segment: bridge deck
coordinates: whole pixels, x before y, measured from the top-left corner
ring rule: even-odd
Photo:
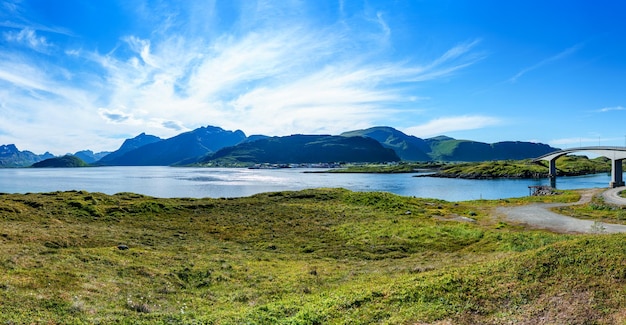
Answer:
[[[537,162],[542,160],[549,161],[568,154],[576,152],[589,152],[612,159],[617,160],[626,159],[626,147],[599,146],[593,146],[589,147],[584,147],[565,149],[557,151],[544,155],[533,160],[533,161]]]

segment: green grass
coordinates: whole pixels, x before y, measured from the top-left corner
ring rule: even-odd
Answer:
[[[544,319],[551,323],[608,323],[624,321],[626,279],[624,235],[561,235],[508,224],[491,216],[493,206],[525,204],[537,198],[452,203],[438,200],[403,197],[387,193],[360,193],[334,189],[268,193],[240,199],[158,199],[130,193],[108,195],[78,191],[20,195],[0,194],[0,324],[40,323],[227,324],[410,324],[442,321],[456,324],[507,323]],[[569,192],[542,200],[576,201],[579,195]],[[473,218],[474,222],[456,222],[458,216]],[[118,250],[118,245],[127,245],[129,250]]]

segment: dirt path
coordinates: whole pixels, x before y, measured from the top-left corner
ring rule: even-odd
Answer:
[[[621,197],[620,198],[619,193],[625,190],[626,190],[626,187],[617,187],[619,188],[614,188],[607,190],[602,193],[603,199],[604,197],[605,202],[612,204],[624,206],[626,205],[626,198]]]
[[[582,204],[590,202],[593,196],[599,193],[603,189],[590,189],[583,192],[579,201],[574,203],[565,203],[533,204],[516,207],[499,207],[495,210],[499,215],[503,215],[506,220],[528,225],[535,228],[546,229],[557,232],[564,233],[596,233],[600,232],[607,233],[611,233],[626,232],[626,225],[621,225],[602,223],[587,220],[583,220],[555,213],[548,209],[556,207]],[[626,198],[618,201],[622,204],[626,204]]]

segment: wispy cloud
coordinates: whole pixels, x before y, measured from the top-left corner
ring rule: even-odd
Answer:
[[[465,116],[457,116],[437,118],[424,124],[411,127],[405,129],[405,133],[421,137],[427,137],[447,134],[451,132],[470,130],[479,129],[496,125],[501,124],[502,121],[498,118],[494,117],[477,115],[467,115]]]
[[[611,107],[605,107],[595,111],[597,112],[601,112],[601,113],[613,111],[621,111],[626,110],[626,108],[622,106],[615,106]]]
[[[94,56],[107,71],[107,84],[111,85],[109,107],[126,107],[132,115],[139,116],[144,112],[152,117],[179,121],[188,128],[196,127],[199,122],[198,116],[203,116],[205,121],[228,128],[238,128],[250,133],[286,134],[319,131],[331,133],[344,131],[354,125],[371,125],[376,119],[394,113],[389,104],[406,100],[407,96],[401,93],[407,84],[423,82],[447,76],[483,58],[471,52],[479,41],[458,44],[424,65],[412,65],[406,62],[372,60],[368,55],[351,52],[343,47],[347,35],[341,32],[312,30],[303,25],[286,30],[259,30],[236,37],[222,37],[208,45],[188,39],[172,38],[156,42],[130,37],[124,38],[135,56],[125,60],[118,60],[114,55]]]
[[[523,69],[515,75],[509,79],[509,82],[514,83],[520,78],[524,75],[532,71],[540,68],[548,64],[565,58],[571,55],[579,50],[583,47],[583,44],[577,44],[555,55],[541,61],[529,67]]]
[[[4,39],[10,42],[15,42],[21,44],[39,52],[45,52],[51,45],[45,37],[37,35],[35,30],[29,28],[25,28],[19,31],[13,31],[3,32]]]

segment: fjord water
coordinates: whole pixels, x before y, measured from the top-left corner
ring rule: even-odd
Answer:
[[[423,177],[412,177],[416,174],[351,174],[305,173],[303,171],[320,171],[308,169],[270,169],[202,168],[144,167],[98,167],[94,168],[36,168],[0,169],[0,193],[28,193],[79,190],[112,194],[123,192],[132,192],[157,197],[190,197],[194,198],[211,197],[242,197],[264,192],[284,191],[323,187],[336,188],[344,188],[355,191],[384,191],[406,196],[443,199],[449,201],[459,201],[481,199],[494,199],[527,196],[529,192],[528,186],[549,184],[549,179],[525,180],[502,179],[498,180],[472,180]],[[607,187],[610,180],[608,173],[583,176],[557,178],[557,188],[564,189]]]

